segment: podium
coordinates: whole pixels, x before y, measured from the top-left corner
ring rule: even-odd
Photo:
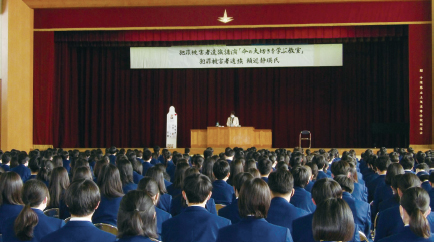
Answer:
[[[211,147],[216,148],[237,147],[248,148],[254,146],[260,148],[272,148],[272,130],[256,129],[253,127],[208,127],[206,130],[202,129],[191,129],[191,148],[202,148]]]

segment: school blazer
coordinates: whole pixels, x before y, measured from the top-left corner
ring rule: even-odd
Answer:
[[[168,219],[172,218],[172,215],[169,213],[156,207],[155,210],[156,210],[157,226],[157,233],[160,239],[161,239],[162,226],[163,222],[167,221]]]
[[[120,204],[122,197],[113,198],[109,198],[103,195],[101,195],[101,201],[99,206],[96,210],[94,214],[93,213],[92,221],[94,224],[99,223],[104,223],[109,224],[115,226],[117,226],[117,217]]]
[[[318,174],[316,180],[319,180],[325,178],[330,178],[324,171],[320,170],[319,169]]]
[[[20,164],[20,165],[10,170],[14,172],[15,172],[20,175],[21,178],[24,184],[28,179],[29,181],[31,174],[31,173],[30,169],[24,165],[22,164]]]
[[[292,233],[292,224],[294,220],[301,217],[309,214],[310,213],[302,209],[296,207],[285,199],[280,197],[276,197],[272,199],[266,220],[270,223],[276,225],[288,228]]]
[[[23,208],[23,206],[21,205],[3,204],[0,207],[0,234],[4,233],[3,232],[2,229],[3,225],[8,218],[13,217],[17,217]]]
[[[292,237],[290,232],[288,228],[286,228],[268,223],[265,219],[258,219],[254,217],[249,217],[245,218],[242,218],[240,222],[236,224],[220,229],[218,233],[217,242],[229,242],[233,241],[240,242],[263,242],[267,241],[278,242],[293,242]]]
[[[167,187],[166,188],[166,189],[168,193],[169,194],[173,197],[172,198],[176,196],[181,195],[182,190],[178,188],[176,188],[173,184]]]
[[[157,241],[159,240],[151,239],[148,237],[138,235],[136,236],[126,236],[122,238],[114,240],[112,241],[116,242],[150,242]]]
[[[193,241],[198,242],[202,241],[206,242],[216,241],[218,230],[231,224],[230,220],[218,216],[210,213],[204,208],[196,206],[192,206],[187,208],[177,216],[168,220],[163,223],[162,238],[163,242],[189,242]]]
[[[147,170],[152,167],[154,166],[149,162],[142,162],[142,168],[143,166],[142,174],[146,174]]]
[[[222,180],[215,180],[213,183],[212,195],[211,197],[215,200],[216,204],[222,204],[227,205],[231,204],[233,199],[234,191],[233,187],[231,186],[226,182]]]
[[[126,184],[122,186],[122,187],[124,194],[126,194],[130,191],[133,190],[137,190],[138,185],[134,183],[128,183],[130,184]]]
[[[220,216],[228,219],[231,220],[231,223],[234,224],[238,223],[241,219],[240,214],[239,216],[238,199],[235,199],[231,204],[224,207],[219,210],[218,211],[218,215]]]
[[[81,241],[92,242],[111,241],[115,241],[116,238],[115,235],[105,232],[95,227],[91,222],[85,221],[69,221],[65,226],[54,232],[49,234],[42,238],[41,242],[54,242],[52,241],[61,242],[74,242]]]
[[[370,240],[371,235],[370,231],[371,225],[371,209],[370,204],[366,203],[367,202],[360,201],[351,196],[351,194],[347,192],[343,192],[343,194],[342,199],[347,202],[347,203],[352,211],[354,220],[355,223],[358,228],[358,231],[362,231]]]
[[[39,241],[45,236],[59,229],[65,225],[65,223],[63,220],[46,216],[41,210],[37,209],[32,209],[37,215],[39,220],[33,231],[33,239],[29,241],[35,242]],[[4,224],[3,239],[3,241],[8,242],[22,242],[16,236],[14,230],[14,223],[17,216],[9,218]]]
[[[294,205],[294,206],[302,209],[310,213],[312,213],[314,212],[316,208],[315,204],[313,204],[312,199],[311,193],[300,187],[296,186],[294,188],[295,191],[293,196],[290,201],[290,203]]]
[[[431,237],[427,239],[420,237],[419,237],[416,235],[411,231],[409,226],[405,226],[400,232],[396,234],[386,238],[380,240],[380,242],[427,242],[434,242],[434,234],[431,233]]]
[[[161,209],[169,213],[170,213],[171,204],[172,200],[172,196],[171,195],[166,193],[161,195],[158,203],[156,207]]]
[[[143,176],[139,174],[135,171],[133,171],[133,182],[136,184],[138,184],[143,177]]]
[[[373,201],[376,188],[377,188],[377,185],[381,185],[385,184],[385,175],[379,175],[378,177],[371,181],[372,182],[367,183],[368,193],[368,201]]]
[[[380,184],[379,183],[375,191],[374,196],[371,212],[371,222],[373,223],[375,219],[376,214],[379,212],[380,204],[384,201],[392,197],[393,197],[393,192],[390,186],[384,182]]]
[[[186,209],[188,205],[184,204],[185,205],[182,204],[183,200],[181,195],[178,195],[172,199],[171,207],[171,211],[169,212],[173,215],[171,216],[176,216]],[[205,208],[209,213],[217,215],[217,212],[215,206],[215,202],[213,198],[210,198],[207,202]]]
[[[395,195],[391,195],[393,196],[389,198],[380,203],[379,207],[379,211],[377,212],[381,212],[387,209],[395,206],[399,206],[400,205],[398,199],[400,198],[396,198],[397,194]]]
[[[304,189],[309,192],[311,192],[312,189],[315,182],[315,180],[311,180],[313,181],[309,181],[309,182]]]
[[[362,185],[359,183],[354,183],[354,187],[353,191],[352,196],[357,199],[366,202],[368,202],[368,190],[366,186]]]

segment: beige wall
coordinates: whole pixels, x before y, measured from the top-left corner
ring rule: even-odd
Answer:
[[[1,68],[2,78],[1,85],[1,146],[2,150],[10,150],[14,148],[28,151],[32,148],[33,142],[33,27],[34,11],[27,6],[22,0],[2,0],[1,29]]]

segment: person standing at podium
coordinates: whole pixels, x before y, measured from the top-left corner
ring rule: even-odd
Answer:
[[[237,127],[239,126],[239,122],[238,117],[235,116],[235,112],[233,111],[232,111],[230,116],[227,121],[227,126],[230,127]]]

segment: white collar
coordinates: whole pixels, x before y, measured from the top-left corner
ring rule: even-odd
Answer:
[[[71,217],[69,221],[85,221],[92,222],[92,220],[85,217]]]

